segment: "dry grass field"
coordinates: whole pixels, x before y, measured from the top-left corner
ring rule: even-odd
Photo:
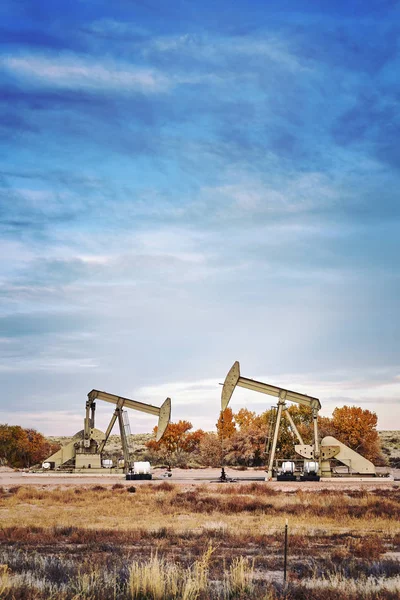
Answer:
[[[2,489],[0,499],[0,597],[8,600],[56,598],[66,599],[184,599],[251,598],[260,599],[355,600],[361,598],[377,600],[398,600],[400,593],[400,497],[398,484],[386,484],[365,488],[361,485],[346,489],[302,489],[278,490],[263,482],[227,484],[173,484],[169,482],[135,485],[127,482],[112,485],[16,486]],[[286,517],[289,521],[288,583],[284,586],[282,573],[284,525]]]

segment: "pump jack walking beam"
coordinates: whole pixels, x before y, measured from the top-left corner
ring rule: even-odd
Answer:
[[[224,411],[227,407],[234,390],[237,386],[280,398],[278,399],[278,408],[268,468],[268,474],[267,478],[271,479],[280,423],[283,410],[286,408],[286,400],[311,408],[313,416],[314,440],[314,455],[317,459],[319,455],[318,426],[317,420],[318,416],[318,412],[321,408],[321,403],[317,398],[254,380],[242,377],[240,373],[240,365],[237,360],[231,368],[226,377],[223,386],[221,396],[221,410]],[[286,415],[295,433],[300,441],[301,437],[287,411]]]
[[[320,410],[321,406],[319,399],[303,394],[254,380],[240,376],[240,365],[237,360],[231,368],[226,377],[223,386],[221,397],[221,410],[225,410],[229,403],[231,397],[236,386],[245,388],[272,396],[279,397],[283,394],[285,399],[289,401]]]
[[[88,395],[88,400],[87,404],[93,404],[95,399],[97,399],[109,402],[115,405],[119,408],[130,408],[145,413],[154,415],[159,417],[156,439],[158,442],[164,434],[170,420],[171,412],[171,399],[167,398],[160,408],[152,405],[140,402],[98,390],[92,390]],[[115,422],[115,418],[113,423],[112,423],[110,431]]]

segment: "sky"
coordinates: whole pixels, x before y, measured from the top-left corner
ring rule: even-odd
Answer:
[[[400,3],[395,1],[211,0],[69,0],[3,0],[0,5],[0,254],[0,422],[35,428],[47,435],[72,435],[82,428],[87,392],[95,388],[159,406],[167,396],[172,398],[172,420],[187,419],[197,428],[213,430],[219,414],[221,383],[234,361],[240,360],[242,375],[321,398],[322,414],[329,417],[336,406],[355,405],[378,413],[378,429],[400,429],[400,352],[399,347],[400,245]],[[238,389],[230,401],[234,412],[244,406],[259,413],[275,403],[268,396]],[[132,432],[152,431],[155,417],[129,411]],[[113,408],[98,405],[98,428],[105,429]]]

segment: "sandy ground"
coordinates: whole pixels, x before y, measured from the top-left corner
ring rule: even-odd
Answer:
[[[125,485],[158,484],[161,480],[179,484],[198,484],[217,483],[221,473],[220,469],[173,469],[172,477],[166,477],[164,469],[153,469],[153,481],[126,481],[123,474],[104,474],[88,475],[84,474],[34,473],[19,472],[0,469],[0,486],[7,487],[19,485],[33,485],[43,487],[51,486],[102,485],[106,486],[121,483]],[[334,478],[316,482],[264,482],[265,472],[251,469],[242,471],[226,468],[226,474],[228,478],[240,483],[256,481],[283,491],[287,491],[299,489],[310,490],[326,488],[331,489],[353,489],[359,487],[370,489],[396,486],[400,486],[400,469],[393,473],[391,478],[382,477],[367,479]]]

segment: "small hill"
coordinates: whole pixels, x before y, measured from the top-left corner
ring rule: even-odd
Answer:
[[[145,445],[147,441],[148,441],[154,437],[151,433],[147,434],[131,434],[129,439],[130,447],[135,458],[140,458],[140,455],[144,453],[147,449]],[[119,435],[111,435],[108,440],[103,453],[103,458],[118,458],[122,457],[122,451],[120,437]],[[72,441],[75,441],[83,438],[83,429],[72,436],[63,436],[59,437],[53,436],[47,436],[47,440],[53,443],[57,443],[63,446]],[[97,440],[103,439],[104,433],[101,431],[95,428],[93,437]]]
[[[400,469],[400,430],[393,430],[391,431],[379,431],[379,436],[381,443],[382,451],[385,457],[388,461],[390,467]]]

